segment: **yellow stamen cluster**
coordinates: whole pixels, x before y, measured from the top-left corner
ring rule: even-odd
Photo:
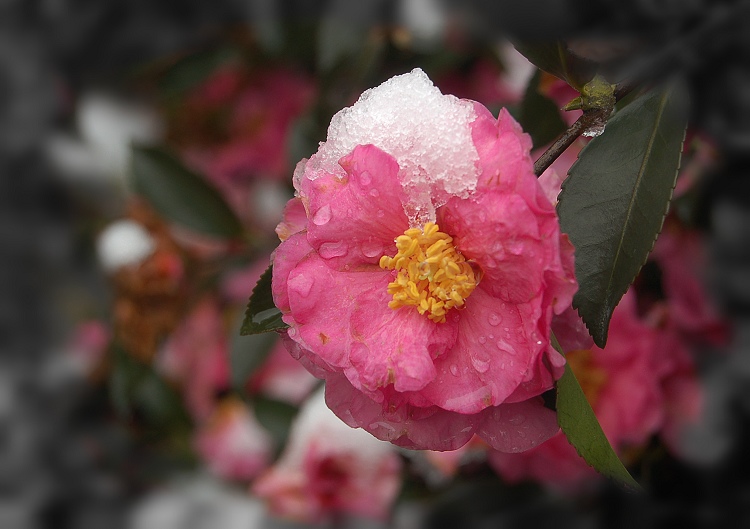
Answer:
[[[385,256],[381,257],[379,264],[382,269],[398,271],[395,280],[388,285],[388,293],[394,296],[388,307],[395,309],[405,306],[413,306],[422,314],[427,314],[430,320],[440,323],[445,322],[448,310],[455,307],[462,307],[477,283],[473,269],[461,254],[457,252],[452,243],[452,237],[440,231],[438,225],[432,222],[425,224],[424,229],[410,228],[395,240],[398,252],[393,257]]]

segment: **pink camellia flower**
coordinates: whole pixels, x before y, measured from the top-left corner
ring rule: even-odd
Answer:
[[[301,161],[294,174],[297,197],[288,205],[278,231],[283,240],[273,256],[273,295],[289,328],[284,337],[288,349],[315,375],[326,380],[327,405],[346,423],[404,447],[451,451],[465,444],[475,433],[498,450],[517,452],[542,442],[557,431],[555,413],[545,407],[540,396],[562,375],[564,360],[548,343],[551,315],[567,308],[577,287],[573,273],[573,248],[560,232],[555,211],[533,173],[529,138],[504,108],[497,119],[478,103],[441,94],[419,69],[365,92],[353,107],[342,110],[332,120],[327,140],[310,159]]]
[[[678,334],[670,328],[657,328],[637,316],[635,295],[631,289],[622,299],[611,319],[608,342],[604,351],[593,345],[588,337],[584,337],[574,320],[580,320],[572,309],[562,317],[557,317],[551,326],[566,352],[567,358],[598,418],[604,432],[613,447],[620,453],[641,449],[652,435],[659,434],[673,452],[679,453],[680,437],[684,428],[699,418],[701,395],[692,360]],[[597,482],[599,475],[580,458],[563,434],[559,433],[547,442],[521,454],[507,454],[491,450],[488,455],[489,463],[509,482],[532,479],[563,490],[578,491]]]
[[[323,394],[319,391],[306,401],[294,423],[284,452],[278,462],[254,483],[251,491],[268,502],[272,511],[279,515],[304,521],[313,522],[343,514],[349,514],[378,519],[386,518],[400,486],[400,460],[392,446],[376,439],[361,431],[351,429],[339,421],[325,405]]]
[[[196,433],[195,445],[197,451],[213,473],[223,479],[249,480],[257,476],[270,462],[272,443],[270,435],[261,426],[244,403],[235,398],[228,398],[218,404],[209,418]]]
[[[212,413],[217,393],[229,386],[229,363],[227,334],[217,300],[211,296],[201,300],[165,343],[158,364],[159,369],[168,377],[176,381],[182,386],[186,405],[192,416],[198,420],[205,420]]]

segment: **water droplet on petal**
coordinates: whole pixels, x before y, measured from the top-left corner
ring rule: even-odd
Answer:
[[[380,193],[379,193],[378,189],[374,188],[373,188],[369,190],[369,195],[376,198],[377,197],[378,197]]]
[[[348,246],[342,241],[337,241],[335,242],[326,242],[322,244],[319,248],[318,252],[321,257],[327,259],[344,256],[348,253]]]
[[[366,171],[363,171],[360,175],[360,181],[363,186],[367,186],[371,183],[372,179],[370,173]]]
[[[378,218],[382,218],[386,215],[385,214],[383,210],[378,210],[376,214],[376,215]]]
[[[489,314],[488,319],[490,325],[495,326],[499,325],[501,323],[502,319],[502,317],[498,314],[493,312]]]
[[[371,258],[379,256],[383,254],[384,250],[381,242],[377,240],[369,240],[362,243],[361,248],[364,255]]]
[[[312,219],[313,224],[320,226],[324,225],[330,221],[332,214],[330,204],[326,204],[317,210],[313,216]]]
[[[478,342],[481,344],[485,344],[487,340],[484,336],[480,336],[478,339]]]
[[[471,355],[471,361],[473,366],[477,372],[481,373],[485,373],[489,369],[490,365],[490,358],[484,352],[478,351]]]
[[[308,275],[298,275],[292,279],[289,283],[289,289],[298,295],[302,297],[307,297],[310,293],[311,290],[314,283],[314,279]]]
[[[454,376],[458,376],[459,372],[458,366],[454,364],[452,364],[449,369],[450,369],[451,374]]]

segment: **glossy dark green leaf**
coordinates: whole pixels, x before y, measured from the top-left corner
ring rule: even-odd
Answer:
[[[557,394],[556,403],[558,423],[569,442],[583,459],[596,470],[603,475],[617,481],[630,488],[640,490],[640,486],[631,476],[620,460],[607,439],[599,423],[597,418],[569,364],[566,364],[564,374],[557,382]],[[558,351],[563,352],[553,336],[553,344]]]
[[[559,197],[558,211],[562,231],[568,234],[576,250],[575,265],[579,288],[573,302],[598,346],[604,347],[612,312],[645,262],[663,223],[674,188],[686,126],[686,101],[681,92],[675,88],[665,87],[653,90],[634,101],[611,117],[604,133],[590,142],[582,151],[570,170]]]
[[[284,329],[288,327],[281,319],[281,313],[274,304],[271,288],[272,272],[272,266],[269,266],[261,276],[253,290],[246,310],[245,315],[240,331],[240,335],[248,335],[257,334]]]
[[[541,69],[563,80],[580,92],[585,84],[594,77],[596,68],[595,63],[572,53],[563,41],[558,41],[513,42],[516,49],[531,62]]]
[[[539,93],[538,89],[541,76],[541,72],[537,71],[528,84],[524,98],[521,104],[518,119],[524,131],[530,134],[534,149],[551,142],[567,128],[560,115],[560,111],[553,101]]]
[[[265,362],[273,348],[279,339],[277,335],[273,333],[250,335],[244,335],[234,332],[229,354],[231,374],[231,386],[239,391],[243,390],[247,381]]]
[[[174,156],[159,148],[138,146],[133,148],[132,167],[132,178],[135,191],[146,199],[165,218],[200,233],[221,238],[232,238],[241,235],[242,231],[241,223],[216,189],[203,178],[188,169]]]

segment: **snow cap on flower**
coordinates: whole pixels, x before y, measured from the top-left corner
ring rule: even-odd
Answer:
[[[472,102],[441,94],[424,72],[417,68],[406,74],[393,77],[379,86],[365,91],[354,105],[340,111],[332,118],[326,141],[308,163],[307,176],[312,180],[327,172],[343,177],[344,171],[338,161],[359,145],[373,145],[394,157],[399,167],[399,179],[410,195],[410,203],[405,205],[412,221],[434,220],[434,209],[440,206],[448,195],[430,196],[439,190],[451,195],[465,197],[476,188],[479,172],[476,165],[479,159],[472,137],[471,123],[477,116]],[[369,178],[376,179],[381,175],[369,174]]]
[[[294,422],[286,448],[279,461],[256,481],[253,487],[254,494],[268,501],[272,511],[282,516],[310,522],[318,521],[332,515],[345,513],[380,519],[385,518],[400,486],[400,460],[392,446],[376,439],[362,431],[348,428],[325,406],[322,389],[306,401]]]
[[[110,225],[99,235],[97,242],[97,251],[99,260],[103,268],[108,272],[114,272],[123,267],[128,266],[138,265],[153,253],[156,248],[155,240],[142,225],[132,220],[118,220]]]
[[[289,351],[315,376],[326,380],[326,402],[343,421],[403,447],[454,451],[476,434],[497,449],[516,453],[542,442],[558,431],[554,411],[545,407],[541,396],[563,373],[564,358],[549,345],[550,319],[568,306],[577,287],[573,272],[573,247],[560,231],[556,212],[534,174],[530,154],[531,140],[504,108],[497,119],[481,104],[441,94],[419,69],[366,92],[354,106],[339,113],[332,121],[327,140],[308,162],[298,163],[294,178],[298,196],[289,203],[277,232],[283,241],[273,256],[272,289],[275,303],[290,329],[282,336]]]

